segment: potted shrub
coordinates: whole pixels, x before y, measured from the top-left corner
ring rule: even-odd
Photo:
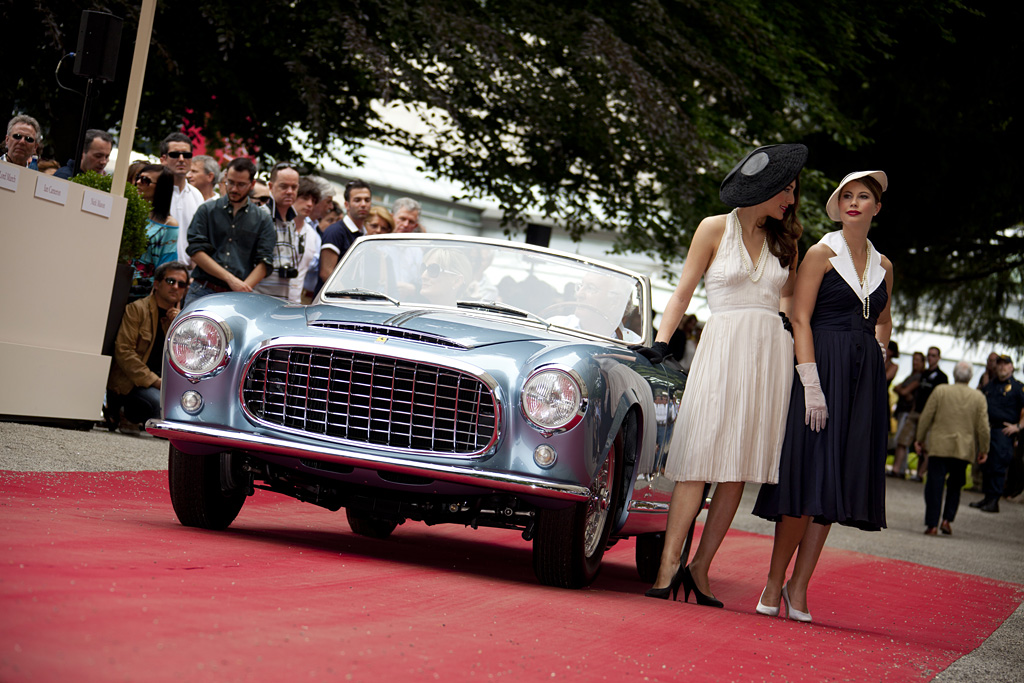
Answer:
[[[113,356],[113,346],[126,304],[132,280],[131,262],[143,254],[148,244],[146,227],[152,207],[149,202],[142,198],[134,186],[126,183],[123,195],[127,200],[127,204],[123,226],[120,245],[103,344],[101,354]],[[73,177],[70,181],[94,189],[110,192],[113,177],[90,171]]]

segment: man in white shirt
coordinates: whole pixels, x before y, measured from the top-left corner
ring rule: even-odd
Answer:
[[[188,245],[187,234],[193,217],[197,209],[205,200],[201,192],[187,182],[187,175],[191,168],[191,162],[193,155],[191,139],[184,133],[177,131],[170,134],[160,143],[160,163],[174,174],[174,187],[171,200],[170,213],[178,223],[179,227],[177,248],[178,260],[191,266],[194,265],[186,251]]]

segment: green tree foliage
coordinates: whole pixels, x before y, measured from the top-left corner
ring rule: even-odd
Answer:
[[[802,177],[805,248],[830,227],[822,207],[836,180],[855,168],[884,168],[893,184],[872,240],[897,264],[897,308],[903,316],[923,310],[968,339],[998,338],[1022,349],[1021,195],[1011,183],[1022,132],[1012,110],[1021,47],[1014,32],[1024,14],[1021,3],[978,2],[968,7],[957,0],[763,2],[759,0],[649,0],[551,3],[532,0],[271,0],[255,5],[222,0],[159,3],[138,132],[151,146],[186,118],[214,141],[229,135],[247,141],[263,159],[293,158],[296,139],[312,163],[336,140],[353,145],[366,137],[407,148],[434,174],[462,181],[470,194],[496,197],[512,227],[529,214],[546,214],[577,237],[597,228],[616,232],[619,247],[678,259],[701,217],[724,210],[717,197],[717,186],[727,169],[753,144],[803,140],[812,149],[809,169]],[[74,49],[80,9],[106,9],[127,19],[118,82],[103,86],[94,125],[116,127],[128,73],[138,7],[123,1],[37,0],[2,5],[4,24],[29,29],[9,36],[24,62],[0,74],[0,84],[16,110],[37,114],[60,149],[68,149],[77,132],[76,97],[53,87],[52,72],[61,55]],[[421,119],[416,132],[392,124],[387,108],[407,108]],[[64,81],[78,81],[64,65]]]

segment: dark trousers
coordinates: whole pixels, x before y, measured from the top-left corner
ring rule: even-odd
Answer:
[[[924,494],[926,506],[925,517],[925,525],[930,528],[939,526],[940,512],[943,520],[953,523],[959,505],[961,492],[966,480],[966,473],[967,461],[956,458],[931,455],[929,459],[927,478],[924,489]],[[946,490],[945,510],[941,510],[942,506],[942,494],[944,485]]]
[[[126,395],[118,395],[108,390],[107,400],[109,413],[115,421],[123,408],[125,419],[131,422],[144,425],[147,420],[160,417],[160,390],[154,387],[135,387]]]
[[[1013,437],[1004,435],[1001,428],[991,428],[991,440],[988,458],[982,466],[984,474],[984,493],[986,501],[1000,498],[1004,490],[1006,479],[1006,474],[1013,457]]]
[[[200,280],[193,280],[188,289],[182,304],[182,308],[198,299],[208,295],[231,290],[226,290],[222,288],[212,288],[207,282]]]

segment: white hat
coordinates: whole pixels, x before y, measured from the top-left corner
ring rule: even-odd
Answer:
[[[885,173],[881,171],[860,171],[853,172],[845,176],[828,200],[826,204],[826,211],[830,219],[837,222],[841,221],[838,204],[839,193],[848,183],[866,176],[871,176],[879,183],[883,192],[887,190],[887,177]],[[879,196],[875,201],[881,201]]]

